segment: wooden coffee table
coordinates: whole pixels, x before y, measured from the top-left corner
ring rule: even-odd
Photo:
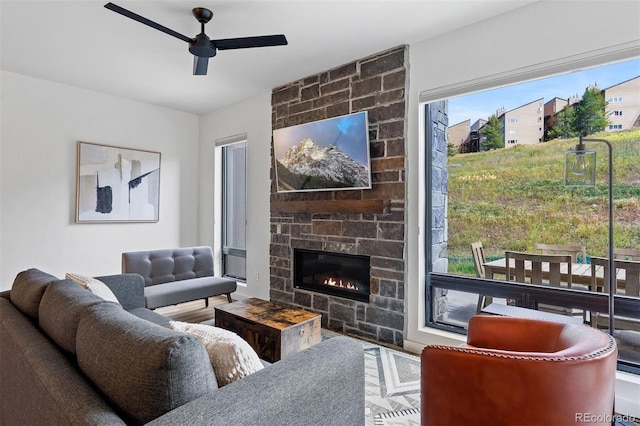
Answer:
[[[321,338],[321,315],[298,309],[289,308],[280,304],[255,298],[251,298],[215,307],[215,326],[235,332],[249,343],[256,351],[260,358],[270,362],[275,362],[320,342]]]

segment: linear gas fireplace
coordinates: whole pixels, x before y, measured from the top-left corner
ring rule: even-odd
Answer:
[[[369,301],[370,289],[370,258],[366,256],[331,253],[327,252],[298,249],[294,249],[294,287],[360,301]]]

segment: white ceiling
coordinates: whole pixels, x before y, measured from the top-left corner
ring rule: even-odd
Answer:
[[[264,93],[284,84],[402,44],[412,44],[526,5],[534,0],[263,0],[244,1],[238,0],[143,1],[113,0],[116,4],[190,37],[199,33],[199,24],[190,11],[195,7],[207,7],[215,13],[204,32],[213,39],[285,33],[289,43],[285,46],[222,51],[209,60],[208,76],[192,76],[192,58],[187,43],[103,8],[107,1],[83,0],[70,1],[46,0],[0,0],[0,48],[2,70],[75,86],[179,110],[200,114]],[[469,48],[476,48],[470,39]]]

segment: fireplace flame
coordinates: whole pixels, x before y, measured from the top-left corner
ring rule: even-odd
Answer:
[[[337,280],[332,277],[330,277],[324,280],[324,284],[330,286],[344,288],[352,290],[359,290],[357,286],[348,281],[344,281],[341,279],[337,279]]]

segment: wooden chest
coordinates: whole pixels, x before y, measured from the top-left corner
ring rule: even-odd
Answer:
[[[215,326],[235,332],[249,343],[256,351],[260,358],[270,362],[278,361],[320,342],[321,338],[321,315],[298,309],[289,308],[279,304],[255,298],[252,298],[215,307]]]

